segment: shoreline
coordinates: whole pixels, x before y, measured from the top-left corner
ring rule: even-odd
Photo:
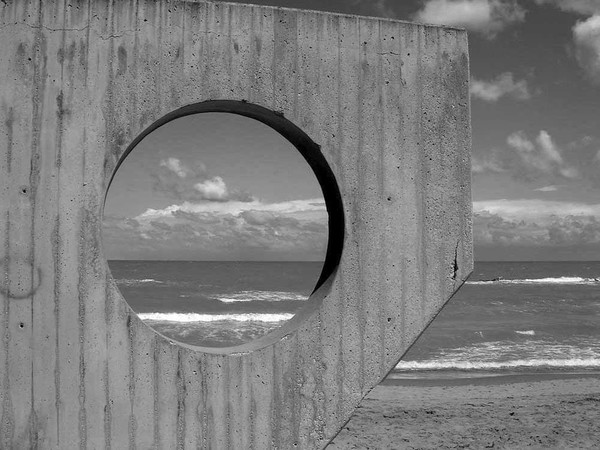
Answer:
[[[596,378],[600,379],[600,370],[586,370],[574,371],[567,370],[563,371],[539,371],[523,372],[513,371],[509,373],[495,372],[459,372],[445,371],[437,373],[433,371],[428,373],[422,372],[411,376],[410,372],[396,372],[392,371],[380,384],[380,386],[453,386],[476,385],[493,385],[515,383],[522,383],[534,381],[578,379]]]
[[[597,448],[600,436],[600,372],[568,373],[553,373],[499,374],[469,378],[441,379],[406,379],[388,378],[367,395],[351,419],[328,447],[332,449],[356,450],[480,448],[501,448],[576,449]]]

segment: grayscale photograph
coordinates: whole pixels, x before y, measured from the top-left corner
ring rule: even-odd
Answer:
[[[426,450],[449,449],[595,449],[600,447],[600,0],[0,0],[0,449]]]

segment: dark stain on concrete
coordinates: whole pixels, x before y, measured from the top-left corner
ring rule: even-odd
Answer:
[[[123,45],[119,45],[117,53],[118,55],[118,67],[117,76],[120,76],[125,74],[127,70],[127,52]]]
[[[9,106],[7,117],[5,121],[5,124],[7,136],[7,145],[6,154],[7,174],[8,172],[10,175],[12,162],[13,144],[13,137],[14,115],[14,108]]]

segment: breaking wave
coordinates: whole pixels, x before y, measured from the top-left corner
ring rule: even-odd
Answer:
[[[536,334],[534,330],[527,330],[523,331],[517,330],[514,332],[517,334],[524,335],[535,336],[535,334]]]
[[[222,302],[229,303],[259,301],[275,302],[278,301],[305,301],[308,297],[304,295],[292,292],[278,291],[253,291],[248,290],[244,291],[240,291],[230,294],[215,297]]]
[[[150,278],[146,278],[148,279],[116,279],[115,281],[118,285],[131,286],[135,286],[151,284],[163,284],[163,282],[161,281]]]
[[[469,281],[466,282],[467,285],[494,285],[527,284],[535,285],[536,284],[553,284],[576,285],[593,285],[600,284],[600,278],[565,277],[548,277],[550,278],[528,279],[495,279],[491,280]]]
[[[512,369],[557,368],[600,368],[600,358],[580,358],[563,360],[559,359],[519,359],[504,361],[476,361],[472,362],[468,361],[402,361],[396,365],[395,371],[422,371],[445,370],[489,370]]]
[[[192,323],[205,322],[250,322],[281,322],[286,321],[292,318],[294,314],[276,314],[254,313],[226,314],[209,314],[187,313],[142,313],[138,315],[142,320],[152,322]]]

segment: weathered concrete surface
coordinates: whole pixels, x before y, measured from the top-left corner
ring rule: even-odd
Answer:
[[[470,145],[467,40],[464,31],[383,20],[253,6],[185,1],[145,0],[43,1],[7,0],[0,2],[0,328],[0,448],[255,448],[322,448],[337,433],[362,398],[389,371],[472,270],[470,186]],[[106,187],[119,160],[133,140],[154,121],[182,106],[211,99],[244,100],[282,113],[318,143],[339,184],[343,202],[345,242],[339,266],[321,290],[324,298],[269,339],[220,354],[177,345],[146,327],[129,308],[110,277],[101,249],[101,216]]]

